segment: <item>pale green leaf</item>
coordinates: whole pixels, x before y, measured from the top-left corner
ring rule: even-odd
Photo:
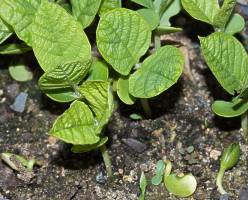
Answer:
[[[78,22],[60,6],[46,1],[43,1],[39,9],[33,22],[32,29],[32,46],[36,57],[43,70],[47,71],[62,64],[75,60],[85,61],[91,59],[91,48],[88,40],[86,35],[82,30],[82,25]]]
[[[0,44],[2,43],[8,38],[12,35],[12,31],[11,31],[9,26],[0,18]],[[0,15],[1,17],[1,13]]]
[[[140,9],[136,11],[147,21],[151,28],[151,30],[153,30],[158,26],[159,22],[160,18],[159,20],[159,16],[153,9],[149,9],[143,8],[145,9]]]
[[[197,186],[197,183],[195,177],[191,174],[184,175],[183,177],[180,177],[175,174],[170,174],[169,176],[165,176],[164,179],[164,183],[167,190],[171,193],[179,197],[188,197],[192,195],[195,191]]]
[[[153,1],[151,0],[131,0],[131,1],[136,3],[147,8],[149,8],[153,9],[154,8]]]
[[[119,73],[124,75],[128,75],[133,66],[138,62],[141,56],[145,54],[149,47],[150,42],[151,38],[151,32],[150,27],[148,24],[137,12],[122,8],[116,9],[105,14],[100,20],[97,30],[97,45],[100,52],[106,61]]]
[[[93,62],[90,69],[88,80],[107,81],[108,79],[109,73],[108,66],[105,62],[101,61],[95,61],[97,62]]]
[[[96,128],[95,132],[98,134],[100,133],[104,125],[108,122],[111,115],[112,115],[114,103],[113,105],[113,96],[111,91],[110,90],[110,83],[105,81],[85,81],[80,87],[80,92],[86,100],[89,106],[93,112],[95,117],[96,123]]]
[[[139,183],[139,188],[140,186],[141,193],[139,197],[139,200],[145,200],[146,186],[147,188],[148,183],[145,175],[143,171],[141,174],[141,175]]]
[[[102,0],[102,2],[99,13],[100,15],[101,16],[107,12],[113,9],[117,8],[121,8],[122,5],[121,0]]]
[[[178,32],[182,31],[183,29],[182,28],[167,26],[158,26],[156,30],[158,34],[162,34],[160,35],[165,34],[166,34]]]
[[[159,15],[161,17],[174,0],[154,0],[153,5],[154,3],[154,8],[155,10]]]
[[[176,83],[181,74],[183,70],[183,66],[184,60],[181,52],[177,48],[168,45],[158,49],[154,54],[150,56],[144,61],[139,69],[135,73],[130,76],[129,83],[129,88],[130,92],[134,97],[143,98],[150,98],[158,95]]]
[[[87,27],[91,24],[95,17],[97,13],[101,3],[101,0],[70,0],[72,7],[72,12],[73,14],[82,25],[84,29],[85,28]]]
[[[181,1],[184,8],[192,17],[196,19],[213,25],[215,16],[219,11],[219,5],[217,0],[183,0]]]
[[[181,9],[181,4],[180,0],[173,0],[173,1],[168,7],[162,15],[162,16],[160,20],[160,26],[171,26],[170,19],[172,17],[179,13]]]
[[[12,78],[16,80],[17,81],[23,82],[32,80],[33,76],[33,74],[25,65],[21,64],[17,65],[14,65],[9,67],[9,72]]]
[[[80,98],[80,95],[75,92],[72,88],[64,88],[66,89],[49,90],[43,91],[49,98],[55,101],[62,103],[72,102],[73,101]]]
[[[238,103],[236,102],[219,101],[215,101],[212,106],[212,109],[214,113],[220,116],[225,117],[236,117],[241,115],[248,111],[248,102],[241,100],[243,99],[238,99]]]
[[[8,44],[0,46],[0,54],[4,55],[7,54],[22,54],[32,50],[33,49],[29,46],[28,46],[24,43],[16,44],[18,43],[11,43],[13,44]]]
[[[98,148],[105,144],[108,140],[108,137],[103,137],[105,138],[101,138],[99,142],[95,144],[91,145],[74,145],[71,149],[72,152],[75,153],[82,153],[90,151]]]
[[[240,15],[236,13],[237,14],[233,14],[230,19],[225,29],[225,32],[231,34],[235,34],[240,32],[244,29],[245,25],[245,21],[243,17]]]
[[[40,89],[45,90],[43,91],[50,90],[68,88],[72,88],[76,87],[79,83],[86,75],[90,67],[90,62],[70,62],[63,64],[56,67],[50,70],[43,74],[39,80],[39,83]]]
[[[244,48],[240,42],[232,36],[228,34],[222,33],[214,33],[209,36],[204,38],[200,38],[202,51],[206,61],[209,67],[216,78],[223,88],[228,92],[234,96],[236,90],[238,92],[243,88],[244,88],[247,81],[248,67],[248,59],[247,54]]]
[[[234,7],[236,3],[236,0],[224,0],[223,5],[221,7],[219,11],[214,18],[214,25],[220,28],[224,29],[226,25],[227,21],[228,22],[231,15]]]
[[[93,116],[91,111],[85,103],[78,101],[76,101],[71,104],[70,108],[63,113],[55,122],[49,134],[60,139],[68,143],[70,143],[76,145],[92,145],[98,143],[100,139],[95,133],[94,128],[95,123],[94,120],[94,116]]]
[[[128,77],[122,77],[124,78],[119,78],[117,84],[117,92],[118,96],[121,100],[123,102],[126,104],[131,105],[135,103],[135,99],[129,92],[129,82]]]
[[[10,24],[16,33],[19,38],[29,45],[31,45],[32,41],[31,35],[32,33],[31,26],[37,10],[40,6],[41,0],[1,0],[0,7],[1,12],[0,13],[1,18],[9,24]]]

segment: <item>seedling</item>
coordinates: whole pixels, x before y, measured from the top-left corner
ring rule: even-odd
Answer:
[[[139,200],[145,200],[145,196],[146,190],[147,185],[148,185],[146,177],[143,171],[140,178],[140,184],[139,182],[141,193],[139,197]]]
[[[197,186],[197,183],[195,177],[191,174],[185,174],[187,175],[182,174],[178,175],[173,173],[171,173],[172,168],[172,164],[171,162],[167,160],[166,162],[166,166],[164,174],[164,182],[165,186],[169,192],[179,197],[188,197],[192,195],[195,191]]]
[[[234,167],[237,163],[240,157],[240,147],[238,143],[233,143],[229,145],[224,151],[221,158],[220,169],[217,176],[216,181],[216,183],[218,190],[221,194],[225,194],[227,193],[224,189],[222,183],[223,178],[225,171],[230,169]]]
[[[33,167],[37,160],[33,159],[28,160],[23,157],[22,156],[10,153],[1,153],[1,159],[7,164],[14,170],[19,171],[24,167],[28,170],[31,171],[33,170]]]
[[[160,185],[163,180],[165,167],[165,164],[163,160],[159,160],[156,165],[156,174],[152,179],[152,184],[155,185]]]

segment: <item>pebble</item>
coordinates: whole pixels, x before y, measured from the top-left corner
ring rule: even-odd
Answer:
[[[96,176],[96,182],[100,184],[105,184],[107,180],[107,178],[101,170]]]
[[[210,158],[215,159],[213,160],[218,160],[218,159],[221,154],[221,152],[217,150],[214,150],[210,151]]]
[[[241,189],[239,196],[239,200],[248,200],[248,185],[246,186],[245,187]]]
[[[121,141],[126,145],[133,149],[135,151],[139,153],[141,153],[145,151],[147,147],[145,144],[135,139],[131,138],[126,138],[128,139],[122,139]]]
[[[229,198],[228,194],[224,194],[220,196],[219,200],[228,200]]]
[[[16,98],[14,102],[15,103],[11,105],[10,108],[15,111],[18,112],[22,113],[23,112],[24,112],[27,99],[28,95],[27,93],[23,92],[21,92]]]

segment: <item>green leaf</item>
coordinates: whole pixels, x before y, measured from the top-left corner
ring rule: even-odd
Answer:
[[[109,82],[103,81],[85,81],[80,87],[80,92],[86,100],[89,106],[94,113],[96,123],[96,127],[95,131],[98,135],[100,133],[104,125],[108,122],[110,117],[111,117],[114,107],[113,100],[113,96],[111,91],[110,90],[110,86]]]
[[[17,44],[15,43],[11,43],[13,44],[8,44],[0,46],[0,54],[4,55],[7,54],[22,54],[32,50],[32,48],[28,46],[24,43]]]
[[[222,33],[215,33],[205,38],[200,38],[201,45],[202,51],[206,61],[212,72],[218,81],[224,89],[228,92],[233,95],[237,92],[244,88],[247,81],[248,65],[248,59],[247,54],[244,48],[240,42],[232,36],[228,34]]]
[[[192,195],[195,191],[197,186],[197,183],[195,177],[191,174],[184,175],[183,177],[180,177],[175,174],[170,174],[169,176],[165,176],[164,178],[164,182],[165,186],[169,192],[179,197],[188,197]]]
[[[79,94],[78,94],[71,88],[64,88],[66,89],[62,88],[64,89],[52,90],[43,91],[49,98],[55,101],[62,103],[70,102],[80,98]]]
[[[72,12],[73,14],[82,25],[84,29],[85,28],[87,27],[91,24],[95,17],[97,13],[101,3],[101,0],[70,0],[72,7]]]
[[[73,147],[71,149],[72,152],[75,153],[81,153],[88,152],[90,151],[98,148],[105,144],[108,140],[108,137],[103,137],[105,138],[101,138],[99,142],[95,144],[91,145],[73,145]]]
[[[100,139],[95,133],[94,128],[95,123],[94,121],[94,117],[91,111],[85,103],[78,101],[76,101],[71,104],[70,108],[63,113],[55,122],[49,134],[60,139],[68,143],[70,143],[76,145],[92,145],[98,143]]]
[[[121,0],[102,0],[102,2],[99,13],[100,15],[101,16],[109,11],[114,9],[117,8],[121,8],[122,5]]]
[[[96,61],[92,63],[89,74],[88,80],[107,81],[108,79],[109,73],[108,66],[105,62],[101,61]]]
[[[229,145],[224,151],[221,158],[221,169],[228,170],[235,166],[237,163],[240,157],[240,147],[238,143],[233,143]]]
[[[31,34],[32,36],[32,31],[31,26],[37,10],[40,6],[41,0],[2,0],[0,4],[0,8],[1,12],[0,13],[0,17],[9,24],[10,24],[16,33],[19,38],[29,45],[31,45],[32,41]]]
[[[161,19],[160,20],[160,26],[171,26],[170,19],[172,17],[179,13],[182,7],[181,8],[181,4],[180,0],[173,0],[172,2],[165,11],[162,15]]]
[[[156,174],[163,175],[165,167],[165,164],[163,160],[159,160],[158,162],[157,160],[156,167]]]
[[[153,30],[158,26],[159,22],[160,18],[159,20],[159,16],[153,9],[149,9],[143,8],[145,9],[140,9],[136,11],[147,21],[151,28],[151,30]]]
[[[145,200],[145,196],[146,190],[147,185],[148,185],[146,177],[144,173],[145,172],[142,172],[139,183],[139,186],[141,190],[141,195],[139,196],[139,200]]]
[[[136,99],[129,93],[129,82],[128,77],[122,77],[124,78],[119,78],[117,84],[117,94],[118,96],[121,100],[123,102],[126,104],[130,105],[134,104]]]
[[[160,175],[156,175],[152,177],[152,181],[151,181],[153,185],[157,185],[156,186],[160,185],[163,180],[163,176]]]
[[[105,60],[118,72],[123,75],[128,75],[133,66],[138,62],[141,56],[145,54],[149,47],[150,42],[151,38],[151,32],[150,27],[148,24],[137,12],[122,8],[116,9],[105,14],[100,20],[97,30],[97,45],[100,52]]]
[[[215,26],[216,26],[223,29],[225,28],[226,24],[229,20],[231,14],[236,3],[236,0],[224,0],[222,7],[220,9],[214,18],[214,22]]]
[[[232,15],[225,29],[225,33],[227,33],[232,34],[232,35],[240,32],[244,29],[245,25],[245,22],[244,18],[240,15],[236,13]]]
[[[183,29],[177,27],[163,26],[158,26],[156,30],[157,33],[161,35],[166,34],[179,32],[183,30]]]
[[[182,0],[182,4],[185,10],[194,18],[201,21],[214,25],[214,20],[215,16],[219,11],[219,5],[217,0]]]
[[[50,90],[68,88],[72,88],[76,87],[79,83],[86,75],[90,67],[90,62],[83,62],[85,63],[79,62],[70,62],[58,66],[48,71],[44,74],[42,76],[39,80],[39,83],[40,89],[45,91]]]
[[[147,8],[149,8],[153,9],[154,7],[152,0],[131,0],[131,1],[136,3]]]
[[[161,18],[164,13],[172,3],[174,0],[154,0],[153,4],[154,4],[155,11],[156,11],[159,15]]]
[[[130,76],[129,83],[129,90],[131,94],[135,97],[140,98],[150,98],[158,95],[176,83],[178,79],[182,73],[184,60],[182,55],[180,51],[176,48],[168,45],[158,49],[154,54],[150,56],[144,61],[139,69],[135,73]]]
[[[46,1],[43,1],[39,9],[33,22],[32,29],[32,46],[36,57],[43,70],[47,71],[62,64],[69,62],[73,60],[79,60],[81,61],[90,60],[91,56],[91,48],[88,40],[86,35],[82,30],[82,25],[78,22],[61,7],[53,3],[50,3]]]
[[[241,99],[239,99],[235,101],[237,102],[218,101],[215,101],[212,106],[212,109],[214,113],[220,116],[225,117],[234,117],[239,116],[245,113],[248,109],[248,102],[245,101]]]
[[[0,18],[0,44],[2,43],[12,35],[12,31],[11,31],[9,26]]]
[[[134,113],[132,114],[130,114],[129,117],[130,119],[135,120],[142,120],[143,118],[140,114]]]
[[[12,78],[16,80],[17,81],[24,82],[29,81],[33,79],[33,74],[25,65],[21,64],[17,65],[11,66],[9,68],[9,72]]]

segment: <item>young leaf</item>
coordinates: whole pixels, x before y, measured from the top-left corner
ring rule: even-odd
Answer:
[[[73,14],[82,25],[84,29],[85,28],[87,27],[91,24],[95,17],[97,13],[101,3],[101,0],[70,0],[72,7],[72,12]]]
[[[4,55],[7,54],[22,54],[32,50],[32,48],[28,46],[24,43],[19,43],[21,44],[12,43],[14,44],[8,44],[0,46],[0,54]]]
[[[141,67],[135,73],[130,76],[129,83],[129,89],[132,96],[139,98],[150,98],[158,95],[176,83],[182,72],[184,60],[182,55],[180,51],[176,48],[168,45],[158,49],[154,54],[150,56],[142,63]]]
[[[99,15],[101,16],[109,11],[114,9],[117,8],[121,8],[122,5],[121,0],[102,0],[102,3],[99,11]]]
[[[85,81],[80,87],[80,92],[86,100],[89,106],[94,113],[96,123],[95,126],[95,131],[98,135],[100,133],[104,125],[108,122],[110,117],[112,114],[114,107],[112,94],[110,90],[110,86],[109,82],[103,81]]]
[[[145,9],[140,9],[136,11],[147,21],[151,28],[151,30],[153,30],[158,26],[159,22],[160,18],[159,20],[159,16],[153,9],[149,9],[143,8]]]
[[[201,21],[214,25],[214,20],[215,16],[219,11],[219,5],[217,0],[182,0],[182,4],[185,10],[194,18]]]
[[[105,138],[101,138],[99,142],[95,144],[91,145],[73,145],[71,149],[72,152],[75,153],[82,153],[90,151],[98,148],[105,144],[108,140],[108,137],[103,137]]]
[[[232,35],[240,32],[244,29],[245,25],[245,21],[244,18],[240,15],[236,13],[232,15],[229,21],[226,26],[225,31],[225,33],[233,34]]]
[[[224,117],[234,117],[239,116],[245,113],[248,109],[248,102],[246,102],[241,99],[238,99],[239,103],[223,101],[216,101],[213,103],[212,108],[213,112],[218,115]]]
[[[226,25],[226,24],[229,20],[231,14],[236,3],[236,0],[224,0],[223,4],[219,11],[214,18],[214,24],[220,28],[224,29]]]
[[[119,78],[117,84],[117,94],[118,96],[121,100],[123,102],[126,104],[131,105],[135,103],[135,99],[129,92],[129,82],[128,78],[126,78],[122,77],[124,78]]]
[[[2,43],[8,38],[12,35],[12,32],[7,24],[0,18],[0,44]]]
[[[86,104],[80,101],[76,101],[71,104],[70,108],[63,113],[55,122],[49,134],[62,140],[68,143],[70,143],[76,145],[92,145],[98,143],[100,139],[98,135],[96,135],[94,129],[95,123],[93,115],[91,111]]]
[[[42,1],[41,5],[39,9],[33,22],[32,29],[32,46],[36,57],[43,70],[47,71],[62,64],[69,62],[73,60],[81,60],[83,61],[91,59],[91,48],[88,40],[86,35],[82,30],[82,25],[78,22],[62,8],[60,6],[53,3],[49,3],[48,1]]]
[[[144,173],[145,172],[142,172],[139,183],[140,189],[141,189],[141,193],[139,197],[139,200],[145,200],[145,196],[146,190],[147,185],[148,185],[146,177]]]
[[[106,81],[108,80],[109,73],[108,66],[105,62],[101,61],[96,61],[94,62],[93,62],[90,69],[89,76],[87,80]]]
[[[221,158],[221,168],[225,170],[229,170],[230,169],[236,165],[240,157],[240,147],[238,143],[233,143],[231,144],[225,149]]]
[[[28,69],[25,65],[21,64],[13,66],[11,66],[9,68],[9,72],[12,78],[16,80],[17,81],[23,82],[32,80],[33,76],[33,73],[29,70]]]
[[[197,183],[195,177],[191,174],[184,175],[183,177],[180,177],[175,174],[170,174],[169,176],[165,176],[164,178],[164,182],[165,186],[169,192],[179,197],[188,197],[192,195],[195,191],[197,186]]]
[[[67,88],[73,88],[78,85],[81,80],[85,77],[90,67],[90,62],[68,62],[68,63],[60,65],[50,70],[43,74],[39,80],[39,83],[40,89],[45,91],[49,90],[53,90]]]
[[[228,34],[222,33],[215,33],[205,38],[200,38],[201,45],[202,51],[206,61],[212,72],[218,81],[225,90],[234,96],[235,91],[239,91],[244,88],[247,81],[248,65],[248,59],[247,54],[244,48],[240,42],[232,36]]]
[[[0,4],[0,8],[1,12],[0,13],[0,17],[9,24],[10,24],[16,33],[19,38],[29,45],[33,44],[32,43],[31,33],[32,34],[31,26],[37,10],[38,10],[39,6],[40,6],[41,0],[2,0]]]
[[[63,89],[49,90],[43,91],[49,98],[55,101],[62,103],[71,102],[75,100],[80,98],[80,95],[75,92],[72,88],[61,88]]]
[[[163,176],[161,175],[157,175],[153,176],[151,181],[153,185],[157,185],[156,186],[160,185],[163,180]]]
[[[122,8],[116,9],[105,14],[100,20],[97,30],[97,45],[100,52],[106,61],[118,72],[123,75],[128,75],[133,66],[137,63],[142,55],[148,50],[151,38],[151,32],[150,27],[146,21],[137,12]]]
[[[154,7],[152,0],[131,0],[131,1],[136,3],[147,8],[149,8],[153,9]]]

